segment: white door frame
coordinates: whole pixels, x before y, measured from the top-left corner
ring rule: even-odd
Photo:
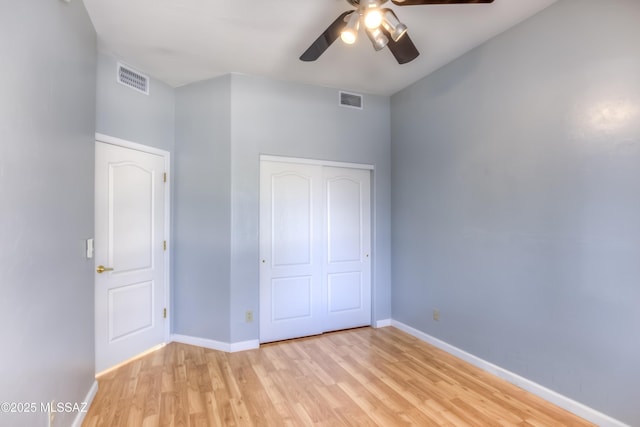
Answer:
[[[259,164],[265,161],[314,165],[320,166],[337,167],[368,170],[372,172],[371,181],[371,197],[370,201],[371,215],[370,227],[371,237],[371,262],[370,266],[371,306],[371,313],[370,326],[376,326],[376,308],[375,310],[376,299],[375,286],[376,288],[375,262],[377,253],[376,248],[376,218],[375,195],[375,166],[370,164],[345,162],[291,157],[263,154],[259,154]],[[262,281],[260,281],[260,293],[262,290]]]
[[[167,174],[167,181],[165,187],[165,194],[164,213],[165,217],[164,232],[167,242],[167,249],[164,253],[164,285],[164,307],[167,307],[167,316],[164,325],[164,342],[169,344],[170,338],[170,330],[172,311],[170,305],[171,297],[170,264],[172,243],[170,239],[171,235],[171,220],[170,216],[171,210],[171,189],[170,152],[156,148],[99,133],[95,133],[95,141],[131,149],[138,151],[161,156],[164,160],[164,167]]]
[[[309,164],[313,165],[335,167],[339,167],[355,169],[362,169],[375,171],[374,165],[358,163],[340,162],[338,161],[322,160],[303,158],[287,157],[268,155],[261,154],[259,161],[268,161],[284,163]]]

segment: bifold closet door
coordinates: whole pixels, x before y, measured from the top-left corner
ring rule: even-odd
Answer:
[[[328,331],[371,324],[370,221],[370,170],[328,167],[318,165],[268,161],[262,161],[260,181],[260,240],[261,262],[260,285],[260,341],[267,342],[317,334]]]

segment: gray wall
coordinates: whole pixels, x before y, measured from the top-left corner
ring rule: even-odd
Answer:
[[[105,51],[100,51],[98,56],[97,83],[96,132],[172,152],[174,147],[175,120],[174,116],[175,96],[174,89],[166,84],[150,76],[148,95],[139,92],[117,82],[117,58]],[[137,70],[134,65],[132,68],[144,74],[144,70]]]
[[[393,318],[630,424],[640,426],[640,341],[637,336],[640,329],[640,108],[640,3],[636,0],[564,0],[392,97]],[[439,323],[430,318],[433,307],[442,310]]]
[[[36,402],[37,414],[0,414],[0,425],[23,426],[46,425],[48,416],[40,411],[39,402],[82,402],[94,380],[93,263],[84,257],[84,240],[93,235],[93,136],[95,128],[96,36],[82,2],[4,2],[0,14],[0,49],[2,53],[0,111],[0,320],[2,347],[0,354],[0,402]],[[55,425],[69,425],[76,414],[59,413]]]
[[[233,74],[232,79],[231,113],[232,127],[231,161],[231,343],[259,338],[258,322],[245,323],[244,314],[246,310],[253,310],[258,320],[259,305],[259,155],[264,154],[371,164],[375,166],[373,198],[375,207],[373,277],[374,319],[390,319],[390,110],[388,97],[364,95],[364,110],[350,109],[338,106],[338,90]]]
[[[231,128],[230,109],[231,77],[227,76],[178,88],[176,92],[176,142],[174,260],[174,280],[173,284],[174,306],[174,333],[225,342],[229,342],[230,268],[230,217],[231,161],[230,146]]]
[[[259,322],[245,323],[245,310],[252,310],[259,319],[259,155],[266,154],[373,164],[376,168],[374,196],[376,205],[374,269],[375,319],[390,319],[390,122],[388,97],[365,96],[365,109],[361,111],[342,108],[337,105],[337,90],[282,82],[234,74],[180,88],[176,91],[176,176],[174,299],[174,333],[233,343],[259,339]]]
[[[169,245],[173,246],[173,235],[175,227],[175,158],[174,154],[175,138],[175,89],[149,75],[149,94],[143,94],[117,82],[117,69],[118,59],[110,53],[99,49],[97,64],[96,109],[96,128],[95,132],[167,151],[171,154],[169,181],[171,185],[171,202],[172,210],[171,225],[172,234],[169,238]],[[175,250],[172,246],[171,273],[173,278],[173,267]],[[173,304],[170,303],[170,318],[174,322]],[[130,64],[125,64],[144,74],[144,70],[139,70]],[[173,299],[173,279],[172,281],[172,301]]]

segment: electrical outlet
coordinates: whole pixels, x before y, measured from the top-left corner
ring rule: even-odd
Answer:
[[[253,322],[253,312],[251,310],[247,310],[245,314],[245,321],[248,323]]]
[[[440,319],[440,313],[439,309],[434,309],[433,312],[433,320],[435,321],[439,321]]]
[[[55,409],[56,405],[56,401],[54,400],[53,399],[50,403],[49,408],[49,415],[48,413],[49,418],[49,422],[48,426],[51,427],[52,427],[55,419],[56,413]]]

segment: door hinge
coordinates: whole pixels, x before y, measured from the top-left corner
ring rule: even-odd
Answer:
[[[166,184],[167,180],[167,174],[166,171],[163,175],[163,182],[165,182]]]
[[[167,242],[165,239],[163,242],[163,250],[166,251],[167,249]]]
[[[165,307],[163,310],[163,318],[165,318],[166,320],[167,316],[167,310]]]

